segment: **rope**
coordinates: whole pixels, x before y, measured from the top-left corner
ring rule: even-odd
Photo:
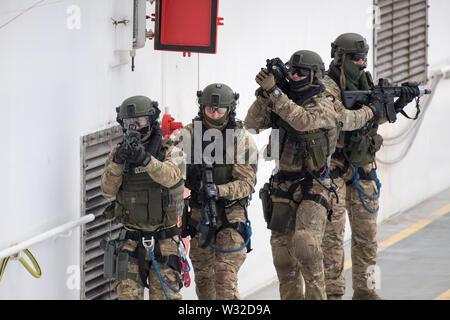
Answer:
[[[368,195],[367,193],[363,191],[359,183],[360,176],[357,169],[356,168],[352,166],[353,180],[353,182],[357,189],[358,190],[359,198],[364,207],[368,212],[373,213],[377,213],[379,210],[379,206],[374,210],[370,209],[366,204],[362,196],[364,196],[370,200],[374,201],[379,199],[380,198],[380,194],[381,184],[377,176],[375,169],[372,169],[372,170],[377,188],[377,195],[375,196]]]
[[[165,296],[167,300],[171,300],[167,293],[165,286],[166,285],[170,289],[176,293],[180,292],[181,288],[177,289],[172,286],[160,273],[158,264],[154,256],[152,246],[148,246],[144,243],[143,243],[145,248],[147,248],[150,257],[152,262],[152,266],[154,269],[157,275],[162,289]],[[153,241],[153,236],[152,239]]]

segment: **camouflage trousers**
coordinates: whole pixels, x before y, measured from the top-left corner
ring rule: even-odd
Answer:
[[[272,231],[271,241],[273,261],[280,284],[280,295],[281,299],[303,299],[303,290],[301,278],[303,276],[305,287],[305,294],[304,298],[310,300],[321,300],[326,299],[325,282],[323,262],[322,241],[325,230],[327,217],[327,209],[321,204],[312,200],[302,200],[302,191],[300,186],[293,194],[293,199],[299,204],[295,212],[295,231],[280,232]],[[330,196],[328,191],[321,185],[313,179],[312,186],[307,193],[314,195],[321,195],[326,202],[330,202]],[[287,181],[275,186],[284,191],[288,190],[292,183]],[[322,182],[329,188],[330,181],[327,179]],[[283,200],[273,196],[273,203]],[[272,212],[272,219],[276,213]]]
[[[128,272],[135,279],[126,279],[115,282],[115,291],[117,294],[119,300],[144,300],[144,287],[139,277],[139,268],[136,260],[128,263]],[[165,296],[158,277],[155,271],[154,267],[150,266],[148,282],[149,282],[149,300],[166,300]],[[181,279],[181,275],[164,263],[158,263],[159,270],[162,277],[172,286],[177,289],[179,288],[178,279]],[[175,236],[159,241],[162,256],[178,255],[177,248],[180,240],[179,236]],[[137,241],[129,240],[125,240],[121,250],[125,250],[131,253],[136,249]],[[182,295],[178,292],[174,292],[166,285],[165,289],[167,294],[171,300],[182,300]],[[147,251],[146,260],[151,261]]]
[[[294,233],[291,232],[284,234],[272,230],[270,242],[272,250],[272,256],[277,275],[279,282],[279,291],[281,300],[304,300],[304,286],[299,262],[294,255],[292,245],[292,238]]]
[[[346,182],[351,182],[354,177],[350,168],[347,172],[333,181],[339,186],[339,203],[335,206],[331,223],[327,223],[322,249],[324,253],[324,260],[327,295],[343,295],[345,291],[344,264],[344,233],[346,218],[345,212],[347,211],[352,232],[351,239],[352,279],[353,289],[368,292],[373,291],[374,286],[372,274],[373,268],[376,263],[377,243],[376,239],[378,214],[369,212],[361,202],[358,188],[352,183],[346,186]],[[375,181],[360,179],[359,185],[364,192],[372,197],[377,196],[377,187]],[[378,206],[378,200],[371,200],[363,195],[362,198],[369,210],[375,210]],[[370,172],[372,167],[369,165],[363,168],[365,172]]]
[[[199,231],[191,240],[190,245],[190,257],[194,271],[197,296],[199,300],[239,300],[240,298],[238,287],[238,274],[239,270],[246,258],[247,252],[246,247],[236,252],[221,252],[210,247],[201,248],[205,241],[205,239]],[[230,250],[240,248],[245,242],[241,235],[235,230],[231,228],[223,228],[210,243],[219,249]],[[230,223],[239,222],[245,222],[246,220],[243,208],[238,205],[231,207],[224,210]],[[192,208],[192,220],[201,221],[201,214],[200,209]],[[219,218],[218,227],[222,225]]]

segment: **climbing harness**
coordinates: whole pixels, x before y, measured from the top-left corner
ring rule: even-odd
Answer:
[[[244,230],[239,230],[243,222],[239,222],[235,224],[230,223],[227,219],[225,225],[217,230],[216,234],[222,229],[227,227],[231,227],[235,229],[242,235],[244,234],[243,238],[246,239],[244,243],[241,247],[233,249],[225,249],[219,248],[210,243],[209,244],[210,247],[215,250],[224,253],[228,253],[237,252],[248,246],[250,248],[251,246],[251,242],[252,231],[251,224],[250,220],[247,220],[244,225],[245,225]],[[201,223],[199,227],[199,230],[205,240],[207,238],[202,227],[206,226],[205,222],[204,211],[204,206],[202,203],[201,214]],[[230,207],[239,202],[239,200],[236,200],[225,207]],[[247,212],[244,206],[245,215],[247,216]],[[250,252],[250,249],[246,252]]]
[[[145,237],[142,237],[142,244],[147,251],[148,251],[152,264],[153,267],[158,277],[162,289],[165,296],[167,300],[171,300],[167,293],[166,289],[165,285],[166,286],[170,289],[176,293],[180,292],[181,288],[177,289],[172,286],[161,274],[159,270],[159,267],[154,255],[155,241],[154,237],[152,236],[150,240],[146,240]]]

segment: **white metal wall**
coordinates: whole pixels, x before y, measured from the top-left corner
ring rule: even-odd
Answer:
[[[196,114],[195,91],[212,82],[225,82],[241,94],[238,117],[244,118],[257,86],[253,79],[267,58],[279,56],[285,61],[297,49],[315,49],[329,65],[330,42],[343,32],[359,32],[372,41],[372,0],[315,1],[219,0],[219,15],[225,18],[218,32],[218,53],[214,55],[194,55],[190,58],[183,58],[181,53],[155,52],[149,40],[145,48],[137,51],[135,72],[131,73],[128,54],[113,51],[125,47],[128,42],[118,34],[127,34],[126,27],[112,25],[111,18],[131,17],[128,4],[122,0],[48,0],[0,29],[0,106],[4,121],[0,129],[2,155],[0,159],[0,202],[2,206],[2,222],[0,226],[0,249],[80,216],[80,137],[113,124],[115,117],[114,108],[130,95],[143,94],[160,101],[162,107],[168,107],[178,121],[188,122]],[[429,112],[421,135],[407,160],[394,168],[382,168],[381,176],[385,185],[381,218],[404,209],[449,186],[448,164],[434,155],[449,156],[448,148],[437,151],[436,146],[442,139],[435,140],[443,132],[437,129],[449,114],[445,103],[449,90],[442,90],[434,98],[434,112]],[[31,248],[42,267],[43,275],[39,280],[34,279],[16,262],[10,262],[0,286],[0,298],[79,299],[79,291],[72,286],[73,273],[80,265],[80,231],[68,238],[51,240]],[[269,233],[263,221],[258,197],[256,192],[249,211],[253,227],[253,250],[241,270],[239,285],[243,296],[275,279],[269,242]],[[431,0],[431,18],[436,19],[436,28],[430,18],[430,59],[432,63],[443,63],[450,58],[441,46],[449,46],[444,30],[449,31],[449,23],[444,15],[450,4],[444,0]],[[36,1],[32,0],[3,0],[0,4],[0,26]],[[417,169],[429,161],[440,168],[440,174],[426,171],[427,183],[421,185],[419,175],[414,190],[407,184],[405,176],[410,177],[409,168]],[[260,162],[257,191],[270,175],[272,164]],[[73,4],[80,9],[80,28],[69,29],[66,24],[74,18]],[[196,298],[193,287],[183,291],[185,298]],[[267,134],[255,137],[260,148],[266,143]],[[384,203],[395,196],[395,202]],[[356,13],[349,20],[351,10]]]

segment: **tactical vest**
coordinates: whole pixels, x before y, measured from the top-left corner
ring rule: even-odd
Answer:
[[[225,148],[227,144],[224,140],[223,147],[224,145],[223,158],[223,164],[214,164],[213,171],[213,175],[215,185],[220,185],[228,183],[233,180],[232,173],[234,164],[226,164],[226,152]],[[186,186],[192,191],[198,192],[200,188],[200,184],[202,177],[200,164],[192,164],[188,165]],[[240,121],[236,121],[234,128],[228,127],[226,129],[241,129],[244,127]],[[194,163],[194,138],[192,135],[192,148],[191,152],[192,156],[191,163]],[[234,152],[236,156],[236,143],[232,143],[235,148]],[[202,146],[202,154],[204,148]]]
[[[121,223],[129,227],[143,231],[152,232],[162,228],[172,227],[178,223],[178,217],[181,213],[183,208],[184,188],[184,181],[180,180],[177,184],[170,188],[166,188],[153,180],[146,171],[138,167],[130,169],[130,174],[124,174],[121,186],[117,194],[114,210],[114,216],[117,222]],[[161,150],[164,154],[167,149],[167,143]]]
[[[383,140],[382,136],[377,133],[378,125],[376,121],[372,119],[361,129],[353,131],[341,132],[338,141],[339,145],[343,146],[343,153],[346,160],[356,168],[363,167],[374,162],[376,152],[380,150]],[[335,82],[340,93],[341,91],[339,84],[339,76],[331,68],[328,72],[328,76]],[[366,72],[369,87],[373,87],[372,77],[369,72]],[[363,106],[361,105],[351,109],[355,110]],[[340,155],[336,154],[336,158]]]
[[[380,150],[383,140],[382,136],[377,133],[378,124],[373,121],[369,121],[362,129],[349,132],[342,132],[339,138],[339,144],[344,146],[343,149],[344,155],[351,165],[358,168],[363,167],[374,162],[375,158],[376,152]]]
[[[281,161],[288,162],[287,164],[291,164],[297,166],[304,166],[310,172],[315,172],[323,169],[328,163],[331,156],[335,152],[337,137],[337,128],[327,129],[321,129],[309,131],[298,131],[294,129],[285,121],[278,116],[274,117],[274,128],[280,129],[280,135],[279,133],[280,157]]]

